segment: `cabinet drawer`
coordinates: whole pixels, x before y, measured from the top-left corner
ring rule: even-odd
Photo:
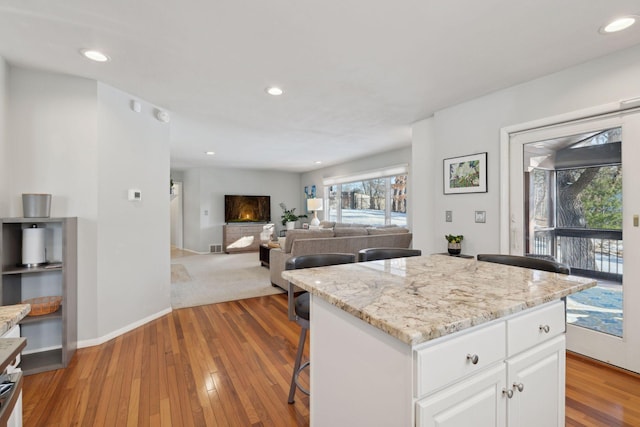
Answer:
[[[508,355],[511,356],[561,334],[565,332],[565,309],[564,302],[560,301],[542,307],[528,314],[507,320],[507,343]]]
[[[441,388],[468,375],[475,373],[496,362],[503,360],[506,355],[506,327],[503,321],[498,323],[471,331],[461,336],[452,338],[447,341],[441,341],[432,346],[416,350],[414,354],[416,366],[416,383],[414,395],[418,398]],[[477,356],[476,363],[472,363],[474,356]]]

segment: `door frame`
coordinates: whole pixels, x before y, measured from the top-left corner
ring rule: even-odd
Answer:
[[[553,132],[554,128],[564,128],[584,122],[619,117],[621,121],[626,114],[640,114],[640,99],[617,102],[502,128],[500,132],[500,229],[500,253],[508,254],[519,249],[518,218],[511,218],[511,185],[517,186],[518,182],[511,182],[512,177],[511,162],[512,149],[519,149],[521,144],[511,142],[513,137],[520,133],[535,131],[539,130]],[[625,286],[623,338],[615,337],[606,334],[572,325],[567,325],[567,349],[640,373],[640,349],[636,340],[631,329],[637,329],[639,323],[637,315],[629,315],[631,308],[630,304],[640,298],[636,290],[630,290],[629,285]],[[625,190],[628,184],[623,183],[624,204],[623,211],[623,220],[626,225],[630,220],[631,212],[637,212],[639,208],[638,203],[628,197],[630,189]],[[623,285],[638,276],[638,268],[630,265],[625,271]],[[625,248],[635,250],[636,242],[628,238],[629,234],[625,232]],[[623,127],[623,151],[625,146],[625,127]],[[638,125],[631,125],[635,130],[638,135]],[[627,146],[633,144],[628,142]]]
[[[510,232],[511,226],[510,215],[510,141],[513,134],[524,132],[547,127],[563,126],[568,123],[583,120],[636,108],[640,105],[640,98],[610,103],[527,122],[500,128],[500,219],[499,223],[500,247],[500,253],[509,254],[510,250]]]

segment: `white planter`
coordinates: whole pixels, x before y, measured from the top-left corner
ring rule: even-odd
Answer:
[[[286,223],[286,228],[287,230],[291,230],[295,229],[295,221],[290,221]]]

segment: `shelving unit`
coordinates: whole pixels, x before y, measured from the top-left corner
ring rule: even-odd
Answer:
[[[62,303],[60,309],[53,313],[40,316],[27,316],[21,322],[21,336],[27,338],[27,346],[23,352],[21,366],[26,375],[67,367],[77,347],[77,217],[69,218],[3,218],[0,230],[0,258],[2,269],[0,284],[0,305],[8,305],[17,304],[26,299],[43,296],[62,295]],[[31,267],[21,267],[22,249],[22,230],[33,225],[46,229],[45,247],[47,264],[43,266]]]

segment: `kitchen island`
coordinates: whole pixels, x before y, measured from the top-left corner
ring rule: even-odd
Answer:
[[[594,280],[442,255],[425,256],[300,270],[284,271],[283,278],[311,293],[311,425],[315,427],[360,425],[373,426],[481,426],[564,425],[565,296],[595,286]]]

